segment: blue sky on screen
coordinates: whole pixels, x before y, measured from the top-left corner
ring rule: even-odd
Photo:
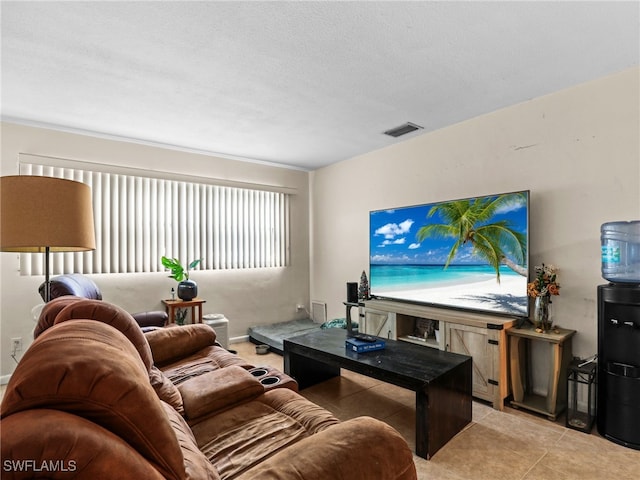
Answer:
[[[427,204],[418,206],[406,207],[390,210],[381,210],[370,213],[370,259],[372,264],[414,264],[443,265],[455,240],[454,238],[443,238],[429,237],[420,243],[416,236],[419,229],[424,225],[445,223],[438,213],[429,218],[427,216],[432,206],[437,204]],[[527,228],[527,210],[524,199],[520,203],[516,203],[497,211],[493,218],[487,224],[502,220],[507,220],[513,229],[525,233]],[[485,264],[486,262],[472,255],[472,248],[468,244],[459,249],[457,254],[451,265]]]

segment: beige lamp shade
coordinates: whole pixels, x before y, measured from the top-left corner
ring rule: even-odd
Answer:
[[[95,250],[95,240],[91,191],[88,185],[79,182],[57,178],[37,176],[0,176],[0,251],[17,252],[45,252],[47,248],[52,252],[77,251]]]

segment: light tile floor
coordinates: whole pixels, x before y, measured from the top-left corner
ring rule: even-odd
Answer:
[[[589,435],[566,428],[560,423],[522,411],[507,408],[502,412],[492,409],[488,404],[473,401],[473,421],[428,461],[414,455],[419,479],[464,480],[596,480],[604,479],[635,480],[640,479],[640,452],[620,446],[602,438],[596,433]],[[398,430],[414,450],[415,414],[413,392],[344,370],[342,376],[301,391],[303,396],[329,410],[342,420],[367,415],[383,420]],[[268,365],[283,370],[283,357],[274,353],[256,356],[255,345],[247,342],[230,345],[244,358],[257,366]]]

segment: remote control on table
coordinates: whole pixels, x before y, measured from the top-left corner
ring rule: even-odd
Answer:
[[[359,340],[371,343],[376,341],[377,340],[376,337],[370,336],[372,335],[361,334],[357,334],[353,337]]]

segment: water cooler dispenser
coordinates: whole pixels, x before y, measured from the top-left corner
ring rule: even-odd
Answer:
[[[640,449],[640,221],[633,222],[615,222],[602,225],[602,271],[603,277],[613,283],[598,286],[598,373],[597,396],[597,427],[600,434],[612,441],[631,448]]]

